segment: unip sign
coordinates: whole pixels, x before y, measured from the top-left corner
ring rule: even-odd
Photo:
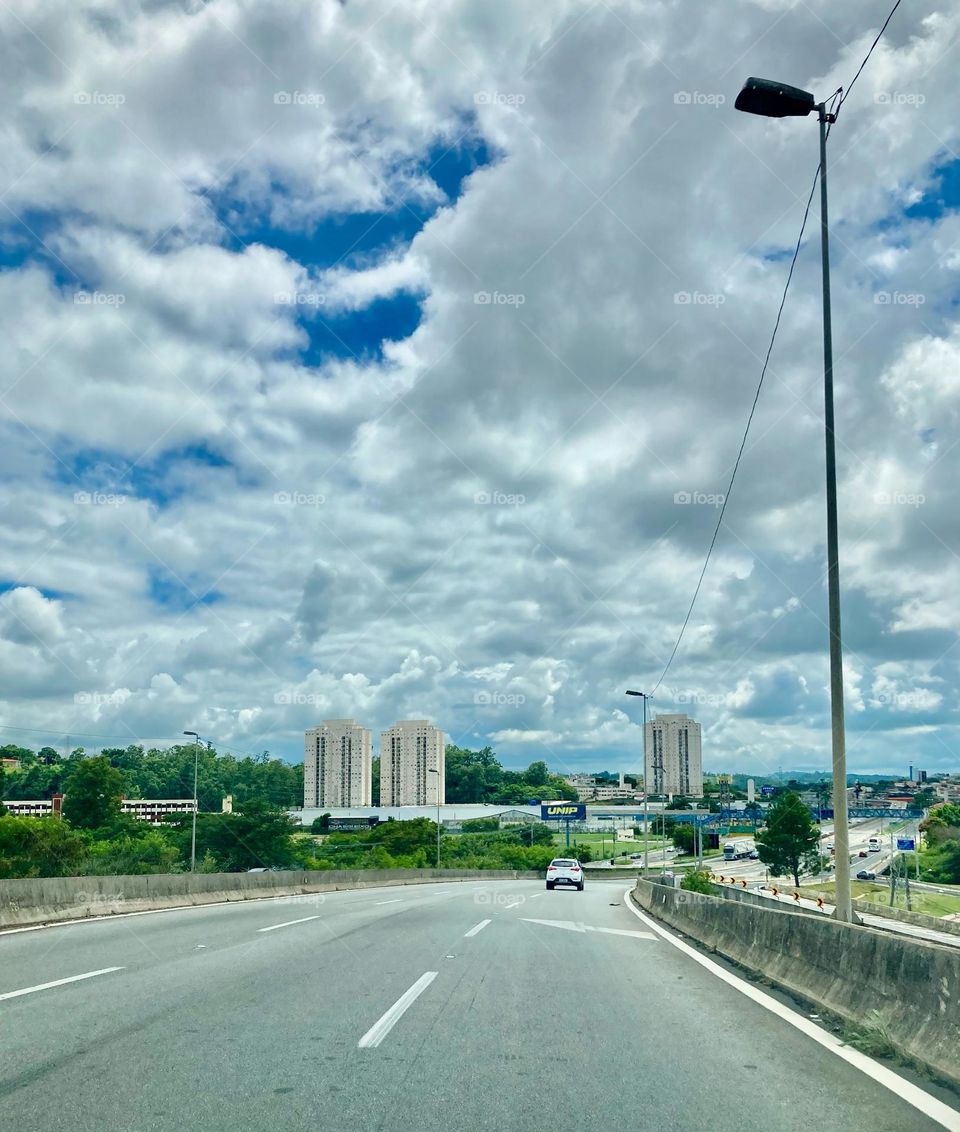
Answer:
[[[582,821],[586,820],[586,805],[570,802],[550,802],[541,804],[541,820],[555,820]]]

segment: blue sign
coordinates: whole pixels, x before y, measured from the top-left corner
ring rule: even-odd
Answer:
[[[897,849],[900,850],[911,851],[915,850],[915,840],[912,838],[897,838]]]
[[[775,794],[776,790],[775,786],[769,785],[761,785],[761,794],[764,796],[771,796]]]
[[[572,802],[551,802],[549,803],[541,803],[541,820],[586,821],[586,805]]]

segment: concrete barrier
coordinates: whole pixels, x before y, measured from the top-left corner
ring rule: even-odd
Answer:
[[[761,907],[716,896],[687,892],[639,880],[633,892],[639,907],[753,972],[764,975],[799,996],[849,1022],[882,1028],[895,1047],[941,1076],[960,1084],[960,950],[835,921],[831,918],[797,914],[787,906]]]
[[[543,878],[541,872],[415,869],[384,870],[296,871],[256,873],[167,874],[0,880],[0,929],[123,913],[213,903],[301,895],[339,890],[447,881]]]

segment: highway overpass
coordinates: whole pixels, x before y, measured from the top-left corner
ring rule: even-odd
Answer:
[[[805,1132],[811,1125],[854,1132],[960,1129],[954,1095],[848,1050],[781,996],[763,995],[728,967],[705,967],[662,928],[627,905],[624,877],[590,881],[586,891],[546,892],[540,880],[480,881],[345,891],[123,916],[0,934],[0,1102],[9,1128],[101,1132],[264,1129],[505,1130],[648,1128],[663,1132]]]

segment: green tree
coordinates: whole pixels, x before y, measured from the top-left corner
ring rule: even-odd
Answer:
[[[790,791],[777,796],[767,813],[767,827],[756,835],[756,843],[760,859],[774,875],[791,875],[798,886],[801,872],[815,872],[819,867],[819,831],[814,823],[809,809],[795,792]]]
[[[925,787],[915,793],[912,804],[913,808],[926,810],[935,805],[937,801],[937,797],[936,793],[932,787]]]
[[[695,851],[696,839],[694,827],[690,824],[686,822],[677,822],[674,826],[670,835],[672,841],[675,847],[685,854],[691,854]]]
[[[706,894],[715,894],[715,890],[713,884],[710,879],[710,874],[704,870],[691,870],[685,874],[681,882],[681,889],[694,892]]]
[[[197,818],[197,858],[209,853],[216,860],[219,871],[242,871],[250,868],[265,867],[287,868],[295,865],[297,857],[292,834],[296,828],[286,811],[261,802],[245,802],[241,811],[232,814],[214,813],[198,813]],[[189,860],[192,823],[184,817],[176,826],[175,841],[184,860]]]
[[[120,816],[120,803],[123,792],[123,779],[119,771],[112,767],[108,758],[100,756],[79,760],[66,782],[63,815],[73,827],[80,829],[96,829],[107,825]]]
[[[0,817],[6,815],[8,811],[2,802],[5,795],[5,769],[2,762],[0,762]]]
[[[81,871],[80,864],[86,848],[84,837],[58,818],[17,817],[0,815],[0,879],[64,876],[73,875]]]

